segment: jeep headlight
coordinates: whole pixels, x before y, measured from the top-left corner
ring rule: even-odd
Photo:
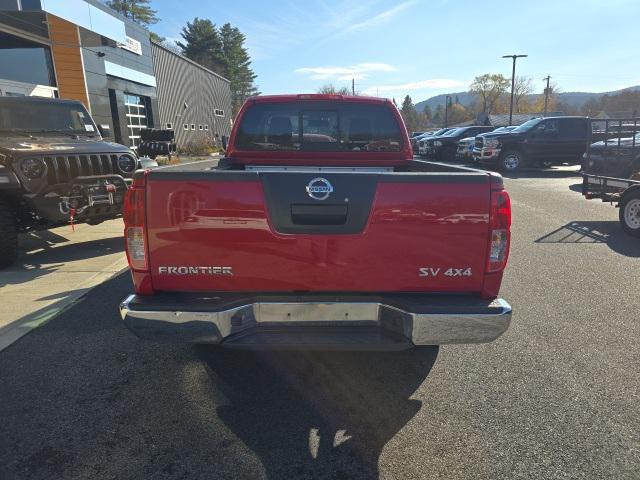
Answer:
[[[27,178],[32,179],[36,179],[40,178],[45,174],[46,170],[46,165],[43,159],[37,158],[27,158],[22,160],[20,164],[20,168],[23,173]]]
[[[126,154],[120,156],[117,161],[118,167],[123,173],[132,173],[136,168],[136,159],[130,155]]]
[[[488,138],[490,139],[485,139],[484,142],[485,147],[496,148],[500,146],[500,143],[498,139],[496,138]]]
[[[434,141],[434,146],[436,147],[440,147],[442,146],[442,142],[440,141]]]

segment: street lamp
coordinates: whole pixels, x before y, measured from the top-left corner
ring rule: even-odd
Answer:
[[[451,98],[451,96],[450,95],[446,95],[445,100],[445,119],[444,126],[445,128],[448,127],[448,109],[450,104]]]
[[[512,68],[511,89],[510,107],[509,122],[510,127],[512,123],[513,105],[514,91],[515,79],[515,75],[516,59],[526,57],[529,55],[505,55],[501,58],[512,58],[513,64]]]

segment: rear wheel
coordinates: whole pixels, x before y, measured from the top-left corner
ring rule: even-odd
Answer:
[[[18,256],[18,240],[16,220],[14,212],[10,204],[0,198],[0,268],[4,268],[13,264],[16,260]]]
[[[514,172],[518,171],[521,167],[523,163],[524,159],[522,153],[516,150],[512,150],[503,153],[500,157],[499,164],[501,169],[505,172]]]
[[[619,216],[623,229],[629,234],[636,237],[640,237],[640,188],[623,196],[619,206]]]

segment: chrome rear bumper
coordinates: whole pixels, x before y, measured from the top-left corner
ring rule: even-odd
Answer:
[[[238,347],[296,347],[340,348],[349,349],[402,349],[417,345],[480,343],[493,341],[509,328],[512,311],[511,306],[501,298],[492,301],[470,300],[463,297],[433,299],[397,296],[364,298],[326,298],[304,301],[264,297],[240,298],[200,297],[196,299],[143,297],[131,295],[120,304],[120,314],[128,328],[139,337],[191,343],[207,343]]]

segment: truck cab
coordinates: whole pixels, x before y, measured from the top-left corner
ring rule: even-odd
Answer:
[[[589,122],[587,117],[550,117],[531,119],[511,131],[491,133],[476,137],[474,152],[474,160],[480,163],[496,166],[506,172],[514,172],[525,166],[532,167],[542,166],[546,167],[562,164],[580,164],[587,145]]]

